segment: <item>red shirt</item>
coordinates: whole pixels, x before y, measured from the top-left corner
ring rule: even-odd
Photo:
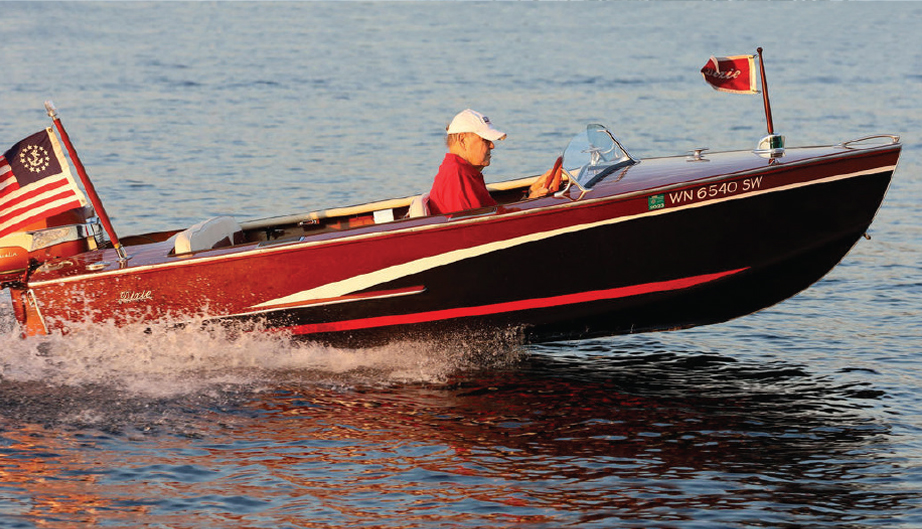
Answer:
[[[447,153],[439,169],[430,192],[429,202],[430,214],[447,213],[495,205],[496,201],[491,197],[486,187],[482,173],[468,162],[459,156],[451,153]]]

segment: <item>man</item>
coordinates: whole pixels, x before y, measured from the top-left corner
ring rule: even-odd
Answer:
[[[489,194],[481,170],[490,164],[491,152],[495,146],[494,142],[505,139],[506,134],[494,128],[488,117],[471,109],[466,109],[455,116],[447,128],[446,142],[448,151],[435,178],[429,197],[429,210],[431,214],[446,213],[496,205],[496,201]],[[549,182],[555,170],[553,169],[536,181],[531,187],[526,198],[536,198],[547,194]]]

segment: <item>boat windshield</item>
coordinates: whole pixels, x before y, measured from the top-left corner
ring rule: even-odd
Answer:
[[[585,189],[589,189],[598,182],[619,169],[638,162],[623,148],[619,141],[605,126],[597,124],[588,124],[586,129],[575,136],[570,142],[563,155],[563,166],[579,186]]]

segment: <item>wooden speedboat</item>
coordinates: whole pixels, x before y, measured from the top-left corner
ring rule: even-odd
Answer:
[[[118,253],[105,238],[97,222],[74,222],[80,211],[47,220],[46,226],[0,238],[0,282],[10,290],[16,317],[25,334],[67,332],[96,323],[168,325],[209,322],[236,324],[326,342],[354,344],[416,336],[437,337],[456,332],[511,333],[524,343],[684,328],[726,321],[775,304],[810,286],[835,266],[867,230],[885,195],[902,149],[898,137],[880,136],[819,147],[785,148],[773,139],[753,151],[716,152],[696,151],[688,155],[638,160],[631,156],[605,127],[591,124],[572,141],[563,158],[566,177],[562,190],[539,199],[521,200],[533,177],[490,185],[499,206],[449,214],[427,215],[414,196],[342,208],[242,222],[229,217],[211,218],[191,228],[122,238]]]

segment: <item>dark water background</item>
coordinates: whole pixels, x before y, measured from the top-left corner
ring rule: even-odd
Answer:
[[[219,332],[154,334],[100,327],[79,335],[29,340],[0,336],[0,527],[144,526],[155,527],[922,527],[922,205],[920,123],[922,116],[922,4],[914,3],[41,3],[0,3],[0,142],[9,145],[48,124],[41,102],[53,99],[121,235],[178,227],[221,213],[248,219],[418,193],[427,188],[443,153],[443,127],[454,113],[469,106],[487,113],[510,137],[496,148],[488,181],[543,172],[586,121],[606,122],[641,157],[680,154],[697,147],[752,149],[765,130],[760,98],[714,93],[697,73],[711,55],[736,55],[764,46],[775,125],[791,146],[831,143],[882,132],[903,136],[904,153],[886,201],[866,239],[825,279],[791,300],[746,318],[701,329],[509,349],[454,342],[403,343],[353,352],[255,335],[232,340]]]

